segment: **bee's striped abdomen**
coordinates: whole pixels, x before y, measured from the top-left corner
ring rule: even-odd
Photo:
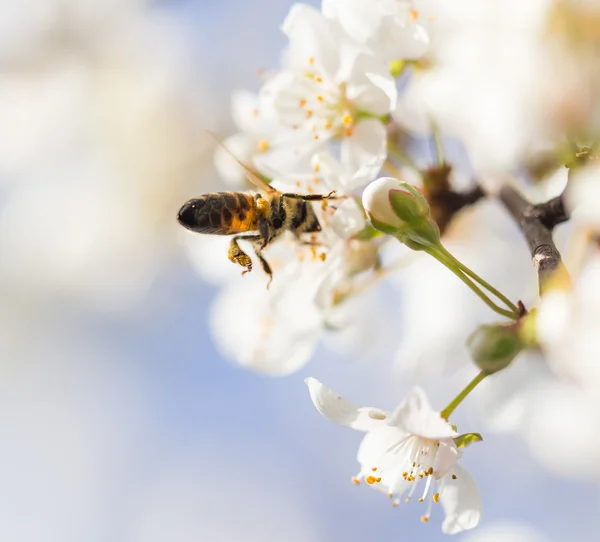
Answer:
[[[190,200],[182,207],[178,215],[179,222],[188,229],[200,233],[223,235],[239,233],[257,229],[257,216],[255,198],[250,194],[231,192],[218,192],[203,195],[198,198]]]

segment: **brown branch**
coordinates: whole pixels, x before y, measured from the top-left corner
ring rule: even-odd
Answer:
[[[479,185],[466,192],[457,192],[451,189],[449,179],[451,168],[449,165],[439,165],[423,171],[424,190],[431,208],[432,217],[437,224],[442,234],[444,233],[447,227],[453,218],[461,209],[472,204],[485,197],[485,194]]]
[[[534,205],[527,201],[519,192],[509,185],[504,185],[499,193],[499,198],[518,225],[523,233],[530,249],[533,264],[538,272],[540,294],[543,293],[546,283],[555,270],[562,264],[560,254],[553,241],[552,231],[556,225],[569,219],[569,215],[564,204],[563,195],[554,198],[543,204]]]

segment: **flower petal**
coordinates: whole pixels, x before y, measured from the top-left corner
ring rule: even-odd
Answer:
[[[330,225],[334,232],[342,239],[346,240],[364,229],[366,225],[366,219],[363,211],[355,199],[351,198],[347,198],[343,202],[336,210],[330,221]]]
[[[340,149],[341,164],[344,164],[345,174],[344,179],[347,191],[363,186],[372,181],[379,173],[387,157],[387,136],[385,127],[381,122],[375,119],[368,119],[360,122],[355,126],[351,136],[343,139]]]
[[[289,37],[289,47],[284,56],[284,65],[289,69],[301,71],[311,70],[315,68],[326,74],[336,74],[339,64],[339,42],[333,32],[331,22],[323,16],[319,10],[309,5],[297,3],[292,6],[281,27],[282,31]]]
[[[440,440],[437,458],[438,458],[438,467],[434,475],[435,479],[440,479],[450,472],[453,468],[461,455],[461,451],[457,447],[452,439]]]
[[[390,113],[396,108],[398,95],[397,86],[387,67],[379,58],[365,54],[361,54],[355,59],[347,81],[347,97],[359,110],[368,112],[376,116],[382,116]]]
[[[410,485],[402,475],[413,461],[410,452],[415,451],[411,446],[402,446],[410,436],[402,432],[398,428],[387,426],[368,432],[363,439],[358,450],[357,459],[361,467],[360,476],[367,476],[372,475],[376,472],[376,476],[381,478],[380,482],[372,484],[373,487],[386,493],[402,494]]]
[[[305,381],[309,388],[310,395],[314,405],[322,415],[334,422],[361,431],[369,431],[384,426],[389,413],[372,407],[359,407],[345,400],[332,390],[314,378],[307,378]]]
[[[400,427],[408,433],[416,435],[424,438],[437,440],[456,436],[457,433],[453,430],[451,425],[445,420],[441,418],[440,413],[432,408],[423,389],[416,387],[411,390],[402,403],[393,414],[387,423]]]
[[[442,531],[446,534],[455,534],[476,527],[480,521],[482,504],[477,484],[469,472],[457,463],[452,471],[442,479],[442,485],[440,493],[440,501],[446,515],[442,525]]]

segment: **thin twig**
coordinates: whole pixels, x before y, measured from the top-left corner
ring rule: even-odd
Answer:
[[[511,186],[505,184],[499,192],[499,198],[521,229],[529,246],[533,264],[538,272],[540,294],[543,293],[547,281],[556,269],[562,264],[560,254],[553,241],[552,230],[558,224],[568,219],[568,213],[564,207],[562,195],[543,204],[533,205]]]

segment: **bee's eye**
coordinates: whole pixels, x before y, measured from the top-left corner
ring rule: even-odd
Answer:
[[[177,219],[180,224],[188,229],[194,228],[197,224],[198,219],[197,218],[196,203],[188,202],[182,206],[177,216]]]

